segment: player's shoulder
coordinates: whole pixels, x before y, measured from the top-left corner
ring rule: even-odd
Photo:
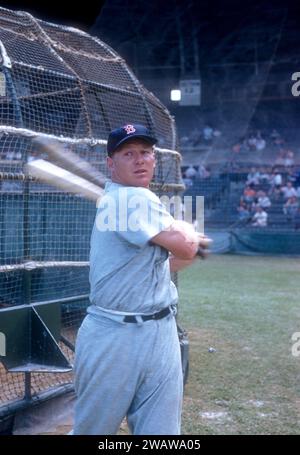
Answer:
[[[105,194],[102,199],[104,203],[105,202],[110,199],[114,199],[115,201],[119,201],[122,203],[128,203],[132,198],[136,199],[139,198],[151,203],[159,203],[160,201],[157,195],[148,188],[131,186],[126,186],[122,185],[112,182],[105,185]]]
[[[122,199],[127,198],[127,200],[129,200],[133,198],[139,198],[152,202],[159,202],[159,199],[156,194],[149,189],[148,188],[131,186],[121,186],[123,187],[115,188],[113,190],[114,196],[121,197]]]
[[[128,197],[129,201],[132,198],[136,199],[140,199],[144,202],[146,202],[152,206],[162,205],[161,204],[161,202],[159,198],[154,192],[147,188],[141,187],[130,187],[129,190]]]
[[[157,200],[158,198],[155,193],[150,190],[150,189],[142,187],[128,187],[128,192],[130,195],[134,195],[141,196],[145,197],[151,200]]]

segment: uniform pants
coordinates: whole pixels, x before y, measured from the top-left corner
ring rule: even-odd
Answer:
[[[183,384],[180,348],[174,315],[170,315],[157,321],[153,320],[140,323],[124,323],[105,316],[87,315],[79,330],[76,343],[75,370],[75,389],[77,396],[75,415],[74,435],[112,435],[117,433],[123,419],[127,416],[127,422],[132,435],[179,435],[180,431]]]

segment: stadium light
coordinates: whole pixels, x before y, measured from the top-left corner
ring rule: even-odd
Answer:
[[[181,90],[177,89],[173,89],[172,91],[171,89],[170,97],[171,101],[180,101],[181,99]]]

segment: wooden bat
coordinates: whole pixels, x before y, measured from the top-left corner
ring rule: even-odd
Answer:
[[[96,202],[103,194],[103,189],[87,180],[47,161],[41,159],[37,159],[30,162],[25,165],[25,172],[33,176],[46,183],[68,192],[79,195]]]
[[[104,174],[94,168],[91,164],[63,146],[61,142],[44,137],[38,137],[32,142],[37,151],[47,153],[48,159],[50,162],[63,168],[87,180],[100,187],[104,187],[106,178]]]

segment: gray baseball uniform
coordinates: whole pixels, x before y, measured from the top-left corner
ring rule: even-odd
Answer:
[[[86,317],[79,331],[76,344],[75,375],[75,387],[77,395],[74,434],[115,434],[126,415],[132,434],[180,434],[180,421],[182,398],[182,374],[179,344],[174,313],[170,312],[166,317],[158,320],[143,320],[142,316],[156,313],[177,303],[177,290],[170,277],[168,253],[165,249],[150,242],[151,238],[170,226],[173,220],[156,195],[146,188],[125,186],[111,182],[106,185],[105,192],[98,209],[91,239],[90,267],[91,303]],[[136,314],[135,322],[126,322],[124,318]]]

